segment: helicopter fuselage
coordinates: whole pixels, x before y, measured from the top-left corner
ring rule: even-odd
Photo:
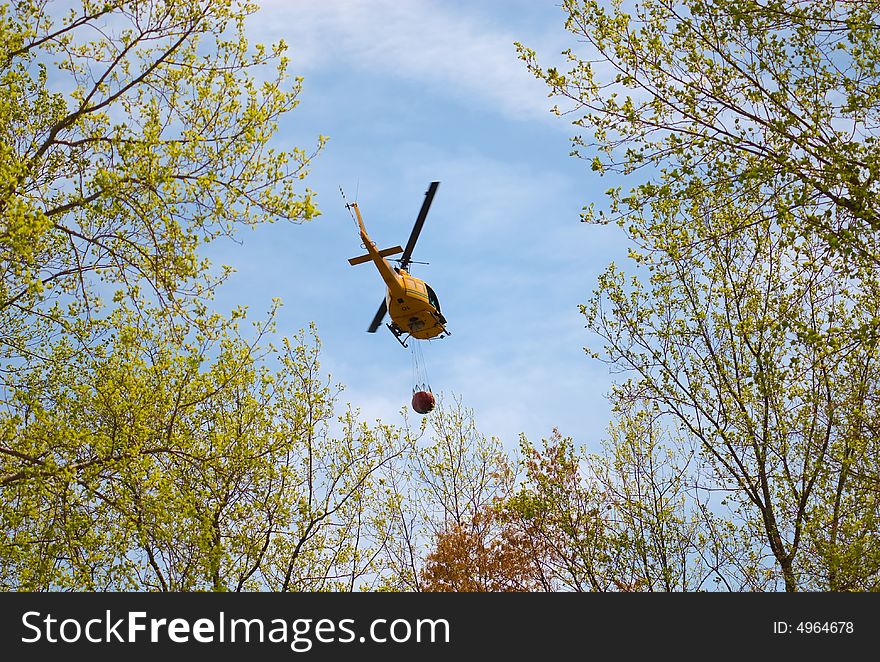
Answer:
[[[445,333],[445,320],[439,310],[436,297],[426,282],[409,274],[401,269],[395,273],[397,280],[395,286],[388,285],[386,292],[386,305],[392,321],[392,331],[395,324],[399,330],[417,339],[430,339]]]

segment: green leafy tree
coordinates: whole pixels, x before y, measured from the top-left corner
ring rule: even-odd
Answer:
[[[877,342],[863,332],[877,312],[875,301],[828,269],[827,249],[778,236],[773,218],[761,218],[761,209],[723,208],[724,191],[710,198],[715,211],[700,218],[671,212],[640,220],[653,251],[639,254],[650,275],[628,279],[613,265],[602,275],[597,293],[585,310],[589,326],[606,341],[601,357],[635,375],[615,388],[615,399],[654,406],[675,428],[697,443],[721,490],[728,490],[743,516],[752,517],[772,555],[782,583],[788,590],[852,588],[830,578],[839,576],[838,560],[853,540],[868,540],[876,518],[876,443],[865,433],[876,425]],[[876,551],[871,544],[863,553],[846,571],[861,589],[874,587],[876,580]],[[729,231],[746,217],[752,219],[749,230]]]
[[[232,267],[215,270],[202,255],[203,245],[219,237],[233,237],[239,228],[277,220],[301,222],[317,216],[312,192],[300,186],[316,151],[274,149],[271,142],[280,118],[298,104],[301,79],[289,77],[284,42],[268,48],[245,40],[245,22],[258,6],[238,1],[83,2],[72,8],[25,0],[0,6],[0,76],[4,90],[0,106],[0,352],[5,408],[0,420],[0,457],[2,586],[8,589],[287,590],[353,589],[372,574],[376,557],[365,541],[382,539],[368,532],[375,518],[372,475],[396,450],[393,430],[367,428],[348,412],[336,421],[334,393],[318,374],[317,347],[302,336],[263,347],[274,315],[248,339],[238,330],[239,310],[227,321],[209,311],[207,300]]]
[[[574,154],[591,160],[593,170],[629,178],[631,189],[610,188],[608,212],[589,210],[583,220],[615,220],[630,238],[637,275],[628,276],[613,264],[601,277],[596,295],[584,309],[589,325],[605,342],[600,356],[633,376],[615,387],[614,401],[658,411],[670,429],[700,450],[702,467],[727,497],[738,529],[757,537],[745,547],[753,554],[742,575],[761,586],[778,584],[788,590],[874,590],[877,586],[875,535],[877,508],[877,292],[877,207],[878,19],[874,3],[798,2],[641,2],[628,13],[621,4],[571,0],[565,3],[568,27],[584,44],[585,53],[567,52],[568,71],[541,67],[534,52],[520,48],[529,67],[546,81],[576,125],[593,133],[574,138]],[[768,551],[769,585],[749,569],[761,566],[760,547]]]
[[[0,531],[0,586],[8,590],[355,590],[369,585],[380,571],[378,550],[383,546],[379,470],[403,451],[398,438],[386,428],[369,429],[349,412],[335,417],[336,390],[319,371],[317,338],[302,333],[276,347],[262,342],[272,329],[268,322],[258,326],[255,340],[246,341],[233,326],[182,345],[159,328],[147,333],[137,325],[137,315],[120,307],[108,322],[114,330],[113,340],[88,354],[61,343],[50,361],[13,395],[4,416],[0,458]]]
[[[282,219],[301,222],[317,214],[310,191],[296,192],[312,157],[301,149],[278,151],[269,144],[279,117],[297,105],[301,80],[288,80],[284,42],[271,47],[251,46],[244,37],[244,22],[257,6],[236,0],[135,2],[86,0],[70,11],[39,0],[0,5],[0,79],[4,92],[0,105],[0,327],[5,373],[13,373],[46,355],[41,343],[62,334],[85,339],[79,321],[100,314],[102,294],[136,303],[141,293],[149,294],[157,310],[197,321],[205,317],[204,300],[228,269],[213,274],[199,252],[202,245],[241,226]]]
[[[656,405],[646,408],[641,400],[620,399],[614,402],[614,418],[601,453],[588,456],[585,464],[605,497],[604,522],[608,547],[614,551],[610,573],[616,589],[641,591],[763,590],[770,586],[763,549],[747,524],[713,503],[714,476],[702,473],[691,436],[673,433]]]
[[[618,187],[611,190],[610,209],[613,217],[626,217],[657,201],[690,199],[692,189],[739,182],[733,194],[761,198],[788,232],[813,234],[848,259],[840,264],[856,272],[878,266],[876,230],[880,229],[877,201],[880,184],[877,133],[880,105],[880,19],[875,2],[820,0],[749,0],[733,3],[723,0],[643,0],[627,10],[621,1],[565,0],[566,26],[584,47],[564,53],[570,69],[542,68],[534,51],[520,45],[520,55],[563,104],[559,111],[576,114],[575,124],[593,133],[574,137],[574,154],[589,159],[598,172],[643,173],[642,181],[623,195]]]

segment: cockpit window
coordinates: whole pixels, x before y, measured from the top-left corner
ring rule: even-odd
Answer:
[[[439,301],[435,293],[431,287],[426,284],[428,299],[429,303],[440,313],[440,308]]]

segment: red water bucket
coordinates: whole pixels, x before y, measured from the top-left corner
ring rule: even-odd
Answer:
[[[412,402],[412,406],[415,411],[420,414],[426,414],[434,408],[436,403],[433,394],[428,391],[416,391],[413,395]]]

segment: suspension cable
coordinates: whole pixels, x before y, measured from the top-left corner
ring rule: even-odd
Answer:
[[[431,392],[428,376],[426,363],[424,359],[422,348],[423,343],[414,338],[410,344],[412,360],[413,382],[413,392],[422,391]]]

